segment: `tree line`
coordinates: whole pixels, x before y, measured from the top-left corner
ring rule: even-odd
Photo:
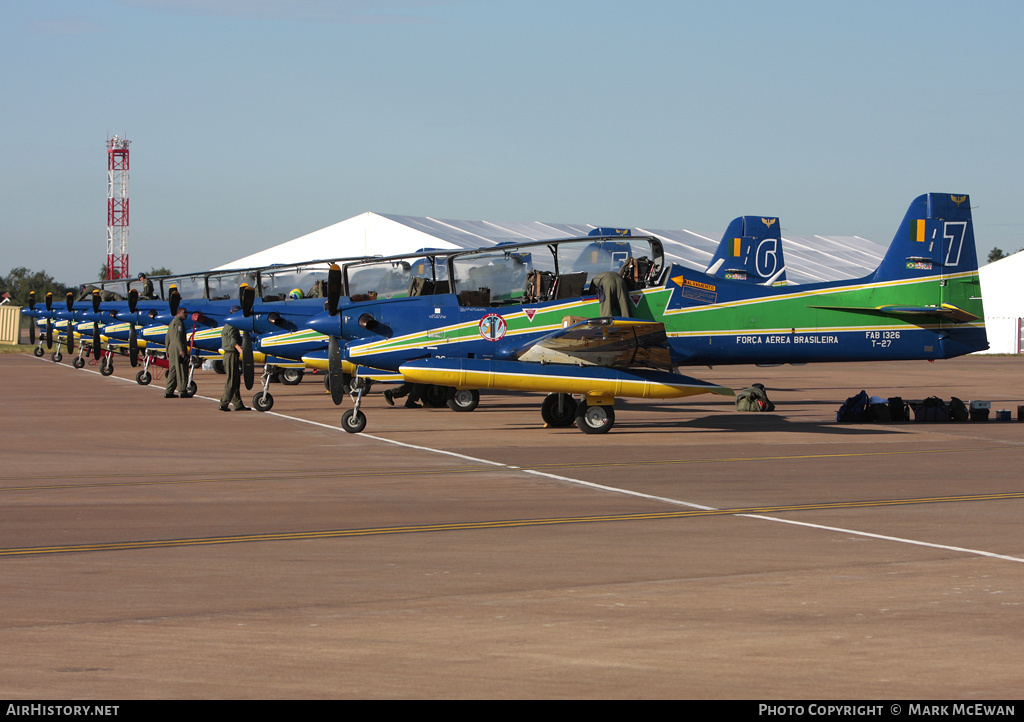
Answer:
[[[11,270],[7,275],[0,278],[0,295],[9,294],[9,299],[12,304],[23,306],[27,306],[29,301],[29,293],[35,290],[37,299],[42,302],[47,292],[52,292],[55,298],[63,300],[67,292],[77,292],[77,286],[71,286],[58,282],[46,271],[33,271],[25,267],[18,267]]]

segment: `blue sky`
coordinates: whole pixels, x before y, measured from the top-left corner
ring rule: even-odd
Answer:
[[[927,191],[971,194],[980,256],[996,245],[1009,252],[1024,247],[1024,223],[1016,215],[1024,168],[1023,2],[759,2],[458,0],[6,0],[0,3],[0,150],[0,275],[21,264],[72,284],[93,278],[106,257],[106,139],[116,133],[131,139],[131,271],[164,265],[180,272],[205,269],[368,211],[449,218],[583,223],[721,232],[731,218],[745,214],[779,215],[785,233],[859,235],[887,246],[911,199]]]

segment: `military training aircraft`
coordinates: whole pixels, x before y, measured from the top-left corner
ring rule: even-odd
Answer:
[[[328,331],[345,342],[338,347],[345,359],[372,369],[400,372],[408,382],[451,386],[460,390],[488,388],[551,392],[541,411],[550,426],[576,425],[586,433],[604,433],[614,425],[614,397],[662,398],[705,393],[732,394],[731,390],[672,372],[677,366],[949,358],[987,348],[969,196],[931,193],[914,200],[876,272],[858,280],[776,287],[778,267],[761,283],[728,275],[726,258],[711,274],[690,270],[676,264],[664,269],[660,243],[654,237],[602,237],[525,243],[459,253],[448,256],[451,293],[355,304],[341,311],[340,329]],[[595,280],[611,270],[627,277],[629,302],[616,313],[602,312]],[[343,416],[342,427],[355,434],[366,426],[357,404]],[[756,245],[739,239],[736,258],[756,259]],[[585,396],[578,405],[568,394]],[[772,260],[769,246],[763,261]]]

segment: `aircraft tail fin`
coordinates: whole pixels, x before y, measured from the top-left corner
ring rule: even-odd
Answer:
[[[949,275],[977,271],[978,267],[969,195],[930,193],[918,197],[911,204],[891,244],[873,278],[876,283],[937,275]]]
[[[706,273],[714,277],[766,285],[785,285],[786,281],[784,259],[778,217],[744,216],[733,220],[729,225]]]

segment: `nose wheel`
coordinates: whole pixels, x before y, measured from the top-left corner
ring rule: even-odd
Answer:
[[[354,408],[343,413],[341,420],[341,427],[348,433],[356,434],[361,432],[365,429],[366,423],[366,417],[360,410],[361,398],[371,385],[370,380],[359,378],[352,384],[354,397]]]
[[[364,431],[366,424],[366,417],[362,412],[357,409],[352,409],[347,411],[342,415],[341,422],[342,427],[346,432],[355,434]]]
[[[260,412],[265,412],[270,410],[273,406],[274,400],[268,389],[270,383],[274,374],[273,367],[269,365],[265,365],[261,379],[262,386],[262,390],[253,396],[252,402],[255,409]]]

